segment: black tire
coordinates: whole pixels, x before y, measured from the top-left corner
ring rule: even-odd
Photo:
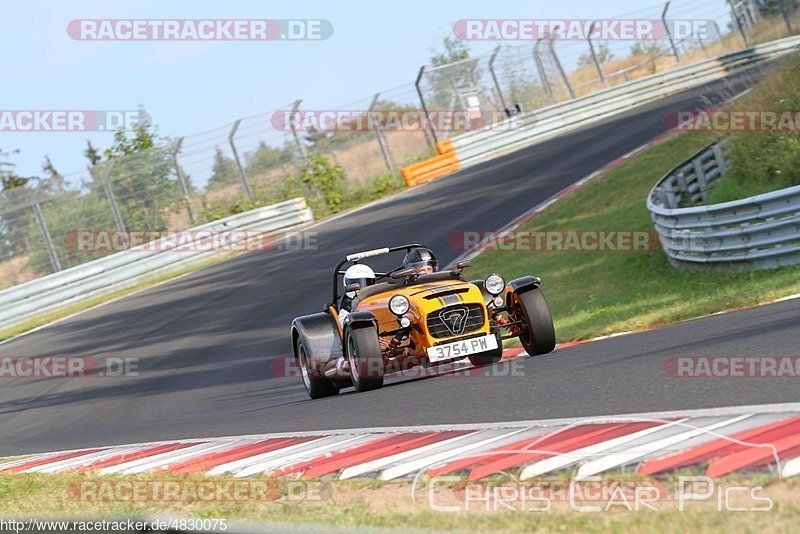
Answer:
[[[522,345],[526,352],[532,356],[548,353],[553,351],[555,347],[555,333],[552,319],[548,305],[540,289],[536,288],[520,294],[512,293],[514,316],[514,320],[522,320],[521,331],[519,338]]]
[[[498,348],[494,350],[467,356],[471,364],[476,367],[481,367],[494,364],[501,360],[503,353],[502,341],[499,336],[500,335],[495,334],[497,342]]]
[[[344,352],[349,364],[351,381],[355,389],[359,392],[364,392],[383,387],[385,367],[381,353],[378,335],[374,328],[370,326],[354,327],[347,326],[344,335]]]
[[[310,398],[315,399],[338,395],[339,389],[334,383],[314,369],[310,367],[307,354],[301,339],[299,337],[296,342],[296,351],[298,363],[305,388]]]

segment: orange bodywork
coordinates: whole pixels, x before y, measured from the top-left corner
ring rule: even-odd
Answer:
[[[414,349],[408,349],[407,356],[425,356],[427,348],[436,345],[478,335],[490,334],[490,324],[483,293],[476,285],[460,280],[446,280],[403,286],[368,297],[357,303],[357,311],[370,311],[379,321],[379,333],[394,331],[399,328],[398,318],[389,308],[389,300],[396,295],[403,295],[409,299],[409,309],[404,316],[410,320],[412,325],[410,336]],[[451,307],[467,308],[466,331],[455,334],[437,317],[442,310]],[[389,340],[381,338],[381,346]],[[429,325],[428,316],[432,317]]]

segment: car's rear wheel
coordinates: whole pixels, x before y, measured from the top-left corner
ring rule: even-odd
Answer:
[[[310,398],[315,399],[337,395],[339,392],[339,388],[323,375],[322,375],[310,365],[309,357],[303,344],[301,339],[298,338],[296,342],[296,353],[302,379],[307,392]]]
[[[551,314],[547,303],[540,289],[536,288],[520,294],[512,293],[512,303],[513,317],[515,321],[521,321],[519,339],[526,352],[532,356],[548,353],[555,349],[555,333]]]
[[[476,367],[491,365],[500,361],[503,353],[502,342],[499,335],[495,333],[495,337],[497,341],[498,348],[494,350],[468,356],[470,363]]]
[[[345,341],[344,345],[345,355],[349,363],[351,381],[355,389],[360,392],[377,389],[383,386],[385,368],[381,352],[378,335],[374,328],[370,326],[359,327],[355,328],[348,326],[345,331]]]

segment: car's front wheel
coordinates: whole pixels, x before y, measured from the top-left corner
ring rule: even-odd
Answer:
[[[314,399],[337,395],[339,392],[339,388],[323,375],[322,375],[310,365],[310,360],[302,341],[299,337],[296,342],[296,351],[298,363],[305,388],[310,398]]]
[[[521,322],[519,339],[526,352],[532,356],[548,353],[555,349],[555,331],[549,307],[540,289],[536,288],[519,294],[512,294],[512,305],[513,319]]]
[[[377,389],[383,386],[384,376],[384,365],[377,333],[373,327],[354,327],[348,326],[345,331],[345,341],[344,345],[345,355],[349,364],[351,381],[355,389],[360,392]]]

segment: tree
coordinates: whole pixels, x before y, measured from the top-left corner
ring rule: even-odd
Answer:
[[[239,178],[238,170],[233,160],[227,157],[219,147],[216,147],[213,166],[212,167],[212,175],[209,180],[208,189],[216,189],[234,184]]]
[[[607,43],[600,43],[599,46],[595,46],[595,51],[598,63],[604,64],[611,60],[614,57]],[[594,58],[592,56],[591,52],[587,52],[579,57],[578,64],[579,68],[595,68]]]
[[[282,148],[276,148],[269,145],[262,141],[255,150],[245,155],[245,166],[248,176],[256,176],[265,173],[274,168],[289,162],[292,160],[292,151],[285,146]]]
[[[97,187],[103,186],[102,179],[108,169],[107,165],[114,163],[109,179],[119,210],[127,230],[141,230],[162,231],[167,229],[167,213],[178,206],[182,196],[179,183],[172,176],[174,169],[172,154],[174,146],[169,138],[158,137],[155,126],[151,131],[150,123],[138,123],[133,126],[131,135],[121,129],[115,132],[112,146],[102,152],[102,159],[96,160],[97,152],[90,144],[86,152],[90,162],[94,159],[96,163],[90,166],[90,172],[94,178]]]
[[[433,93],[428,98],[430,107],[447,109],[453,106],[459,107],[459,97],[457,90],[466,87],[480,87],[480,81],[482,74],[477,61],[468,61],[471,57],[471,52],[465,42],[447,34],[443,39],[440,50],[432,50],[433,54],[430,58],[430,66],[436,69],[427,72],[425,78]]]

